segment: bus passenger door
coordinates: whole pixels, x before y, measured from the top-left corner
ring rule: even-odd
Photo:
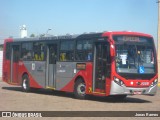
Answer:
[[[93,76],[93,92],[100,92],[105,93],[106,91],[106,78],[109,78],[110,76],[111,69],[109,68],[111,67],[110,60],[110,50],[109,43],[105,42],[100,42],[95,44],[94,53],[95,57],[94,55],[94,68],[93,73],[94,71]]]
[[[18,83],[18,75],[19,71],[18,73],[19,69],[19,65],[20,53],[20,45],[13,45],[11,49],[11,83]]]
[[[46,77],[46,87],[54,89],[56,87],[55,80],[56,67],[57,53],[57,44],[49,44],[47,47],[47,62]]]

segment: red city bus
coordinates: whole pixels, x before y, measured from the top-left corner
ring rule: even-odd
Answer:
[[[157,67],[157,60],[155,47],[153,37],[150,35],[141,33],[133,32],[129,32],[124,31],[120,32],[110,32],[96,33],[76,35],[56,36],[49,37],[31,38],[14,39],[10,38],[4,41],[3,75],[3,81],[8,83],[12,85],[17,85],[22,86],[23,91],[27,92],[34,88],[40,88],[51,89],[60,91],[73,92],[76,98],[84,99],[87,94],[91,95],[104,96],[110,96],[118,98],[125,98],[127,95],[146,94],[154,95],[156,92],[158,80]]]

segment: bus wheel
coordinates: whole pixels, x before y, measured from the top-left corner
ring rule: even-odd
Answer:
[[[24,74],[26,75],[23,75],[22,80],[22,90],[25,92],[29,92],[30,90],[29,80],[28,75]]]
[[[86,91],[86,86],[82,79],[78,79],[75,84],[74,89],[74,94],[77,99],[85,99],[86,94],[85,89]]]

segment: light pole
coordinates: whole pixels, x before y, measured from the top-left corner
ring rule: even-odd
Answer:
[[[47,30],[45,36],[47,36],[48,32],[53,29],[50,28],[48,29]]]

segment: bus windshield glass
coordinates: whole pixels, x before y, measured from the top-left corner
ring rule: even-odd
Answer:
[[[153,45],[153,41],[152,38],[132,36],[114,36],[113,38],[115,42],[116,46],[116,60],[115,58],[116,64],[116,69],[117,73],[123,73],[128,74],[126,73],[133,74],[137,74],[141,75],[150,74],[155,74],[155,54]]]

